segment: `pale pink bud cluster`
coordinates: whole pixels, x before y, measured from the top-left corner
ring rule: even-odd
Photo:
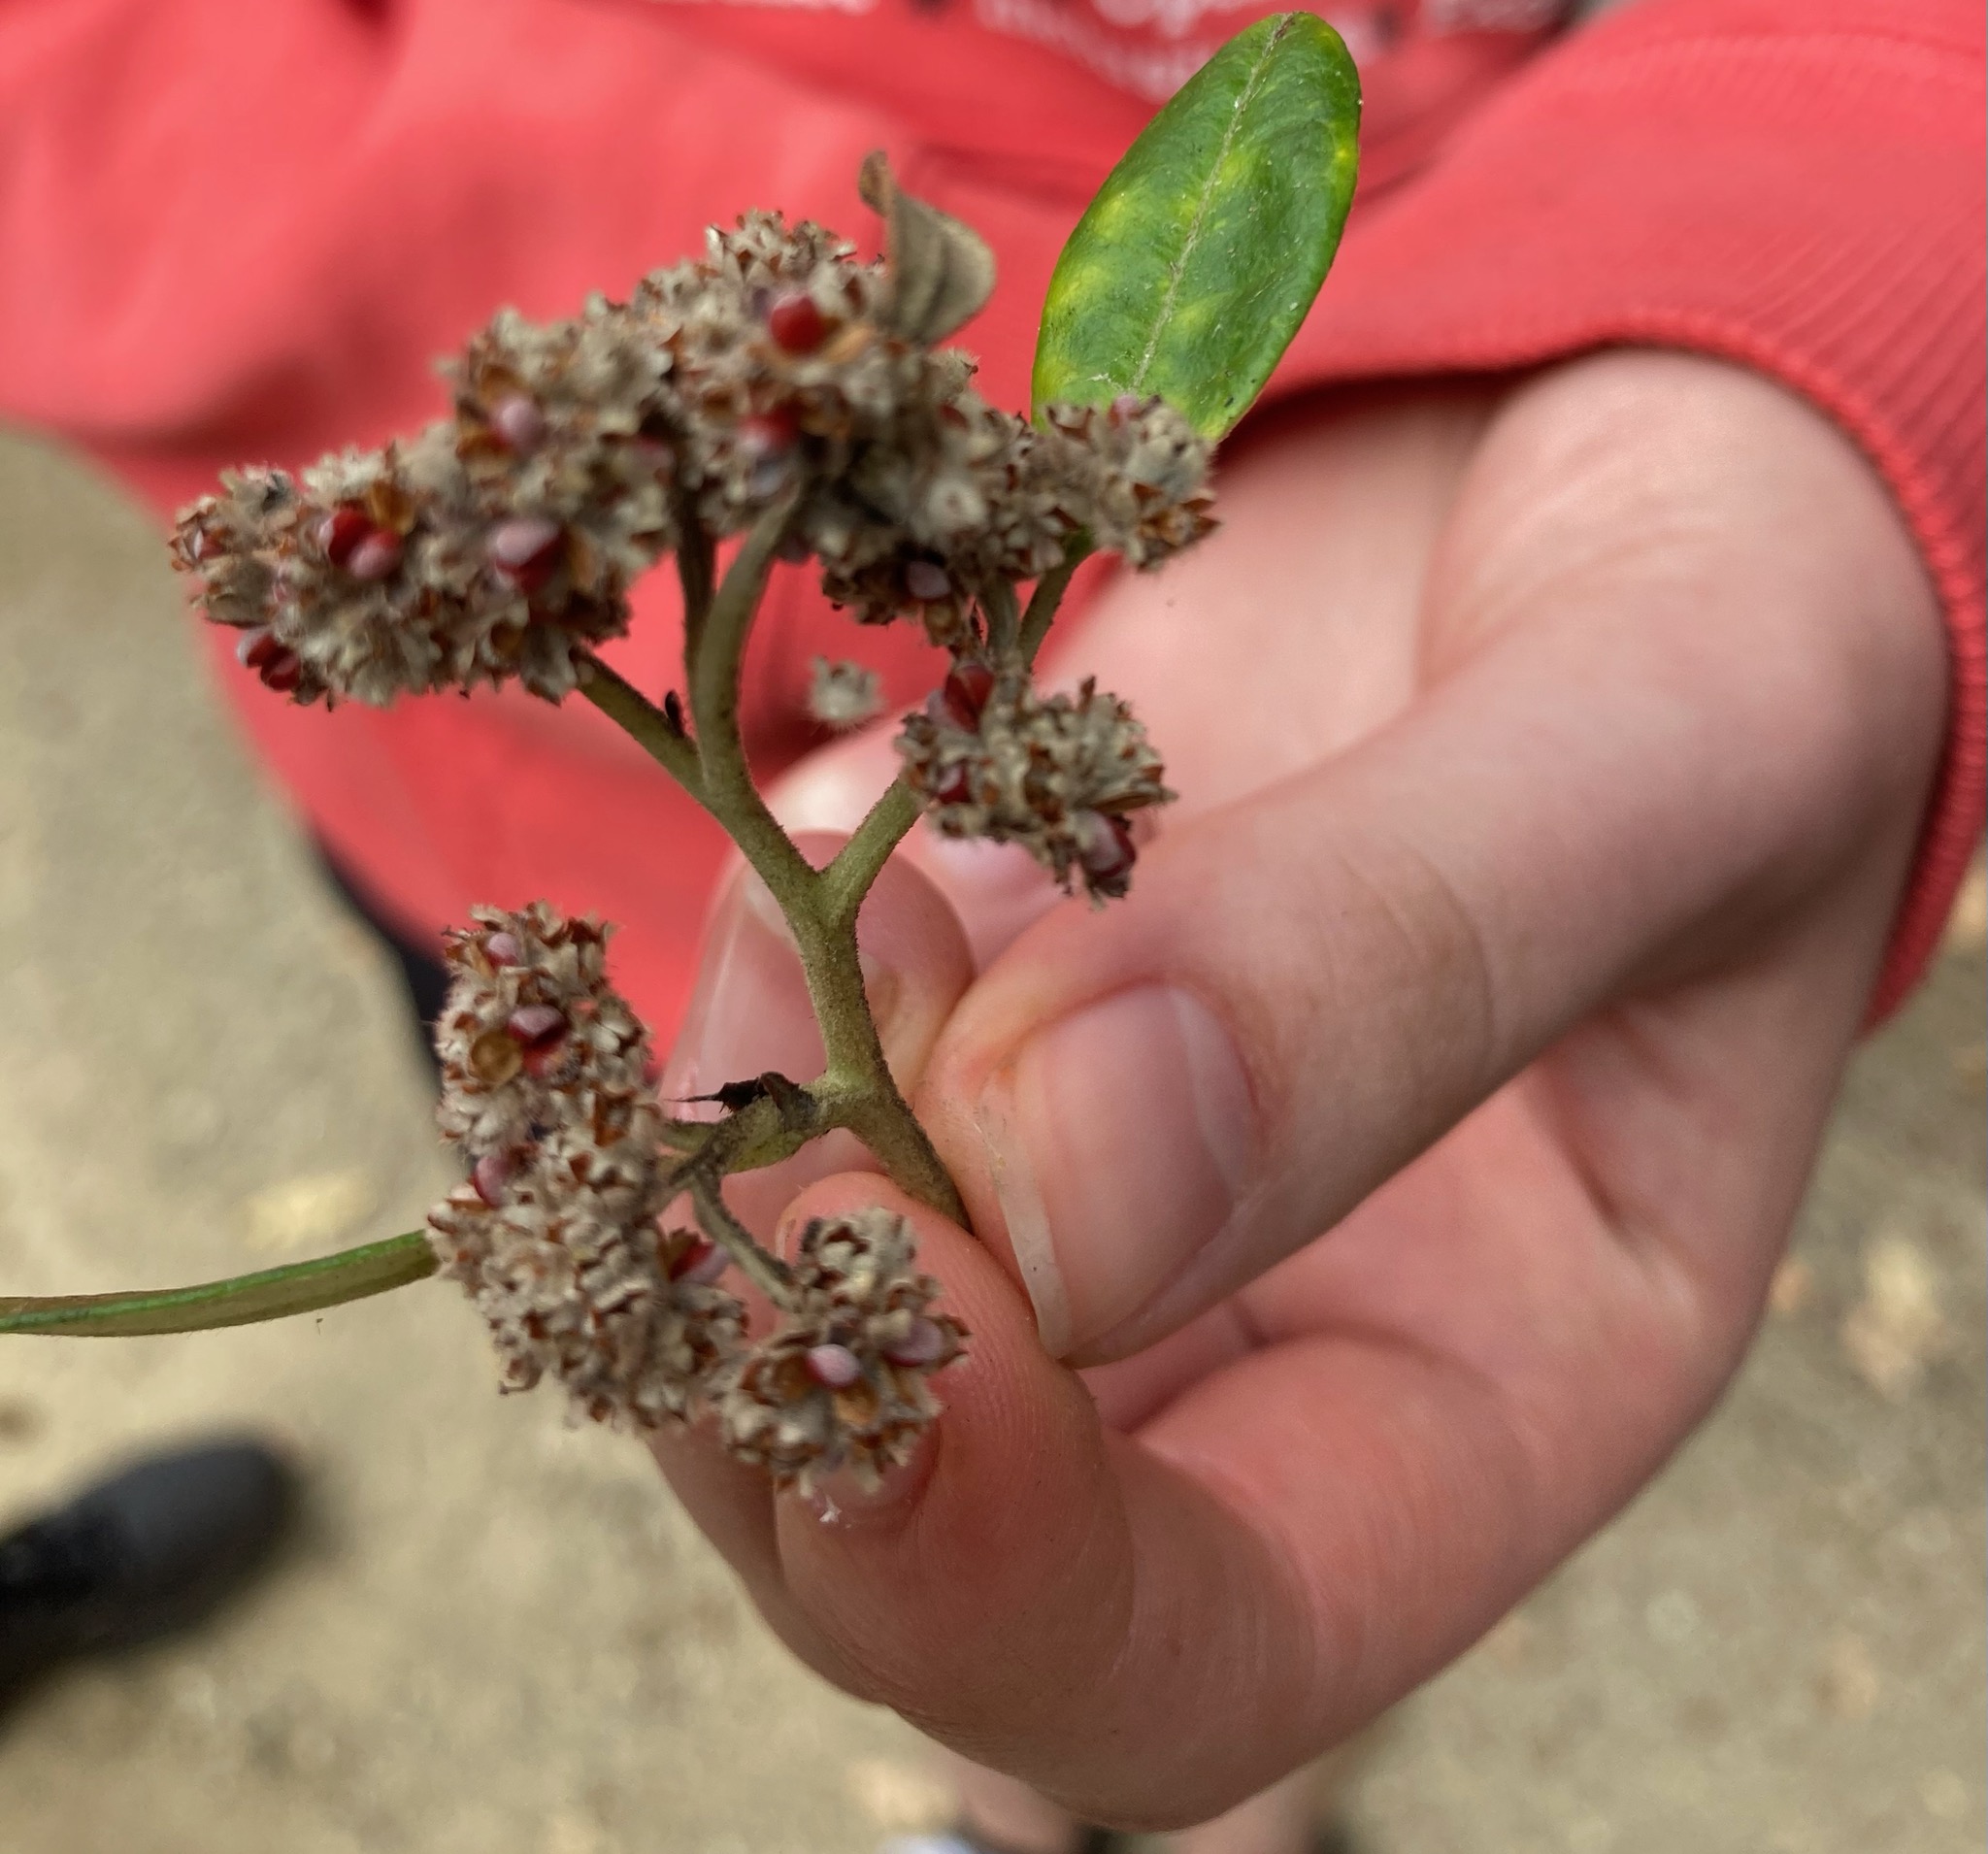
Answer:
[[[914,1243],[905,1218],[880,1208],[807,1224],[793,1265],[794,1300],[780,1330],[739,1357],[725,1372],[716,1404],[727,1445],[735,1455],[767,1468],[778,1485],[810,1486],[818,1476],[847,1468],[866,1485],[907,1460],[939,1409],[927,1380],[961,1354],[964,1330],[954,1318],[930,1310],[939,1283],[916,1271]]]
[[[661,1112],[648,1086],[646,1032],[604,977],[605,928],[588,919],[565,920],[541,902],[515,913],[477,910],[477,927],[453,936],[446,951],[455,979],[437,1032],[445,1086],[438,1118],[446,1136],[465,1147],[470,1178],[429,1212],[429,1238],[445,1275],[461,1282],[492,1330],[508,1388],[528,1389],[549,1371],[586,1416],[650,1427],[686,1414],[739,1349],[745,1325],[741,1303],[713,1285],[723,1262],[702,1240],[659,1228],[671,1192]]]
[[[1137,853],[1126,818],[1134,811],[1172,800],[1162,780],[1163,766],[1126,704],[1086,680],[1075,696],[1037,694],[1017,674],[1000,677],[977,661],[960,662],[922,711],[908,716],[896,744],[909,781],[942,834],[1023,844],[1067,890],[1078,879],[1093,900],[1125,894]]]

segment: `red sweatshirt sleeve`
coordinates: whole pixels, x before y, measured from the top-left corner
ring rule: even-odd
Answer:
[[[539,318],[572,315],[594,289],[622,296],[650,268],[702,249],[704,226],[763,203],[859,232],[869,223],[853,181],[868,149],[905,146],[904,124],[856,97],[809,84],[681,28],[674,10],[589,0],[0,0],[0,411],[78,441],[166,515],[234,462],[303,463],[324,450],[418,427],[446,409],[431,364],[506,303]],[[432,935],[480,900],[514,906],[542,893],[626,924],[615,944],[616,974],[665,1040],[684,998],[725,840],[679,790],[582,703],[551,709],[512,689],[326,713],[273,702],[228,660],[225,637],[208,632],[217,672],[255,745],[341,863],[413,938]],[[646,578],[621,667],[661,688],[679,615],[673,574]],[[1044,274],[989,312],[1003,348],[1022,353]],[[771,611],[753,675],[771,680],[794,613]],[[999,237],[1017,209],[996,196],[989,210]],[[908,647],[900,626],[877,640],[885,654]],[[782,706],[762,693],[748,721]]]
[[[1612,344],[1653,344],[1729,357],[1773,377],[1815,403],[1860,445],[1892,491],[1937,586],[1951,637],[1950,725],[1937,790],[1871,1014],[1894,1008],[1934,948],[1983,819],[1984,362],[1982,12],[1975,0],[1640,0],[1561,44],[1508,83],[1462,126],[1420,176],[1357,214],[1340,262],[1278,381],[1288,387],[1349,377],[1516,368]]]
[[[0,409],[82,442],[166,512],[233,461],[298,463],[343,442],[373,443],[442,410],[428,364],[503,303],[552,316],[697,247],[703,223],[762,203],[860,230],[851,176],[865,149],[889,146],[912,183],[983,227],[1001,255],[1004,287],[970,334],[995,399],[1021,404],[1034,316],[1056,248],[1139,114],[1120,91],[978,26],[964,0],[937,14],[895,0],[835,17],[584,0],[0,0]],[[1901,915],[1877,1008],[1898,998],[1932,945],[1981,814],[1982,442],[1981,27],[1976,0],[1636,0],[1499,84],[1411,175],[1361,200],[1334,276],[1278,379],[1279,391],[1353,378],[1526,366],[1614,342],[1695,348],[1765,370],[1808,396],[1863,445],[1896,496],[1938,585],[1954,636],[1954,723],[1913,888]],[[323,837],[401,919],[424,928],[542,892],[630,923],[616,949],[623,982],[659,1029],[675,1017],[722,844],[682,797],[591,712],[505,695],[405,703],[387,713],[288,710],[224,668],[244,721]],[[761,713],[788,709],[820,612],[798,595],[768,614]],[[667,573],[645,581],[624,664],[655,682],[670,650],[674,596]],[[925,70],[971,71],[976,111]]]

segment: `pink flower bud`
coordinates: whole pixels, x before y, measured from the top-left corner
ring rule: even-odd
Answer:
[[[363,581],[376,582],[389,577],[400,565],[404,550],[402,540],[390,530],[376,528],[360,539],[350,551],[346,563],[346,570],[353,578]]]
[[[501,967],[514,966],[522,961],[523,949],[517,938],[508,931],[500,930],[489,935],[483,944],[483,952],[493,965]]]
[[[904,571],[904,582],[910,598],[924,603],[932,603],[950,597],[953,587],[944,568],[934,562],[922,560],[913,560],[908,563]]]
[[[563,532],[558,524],[543,516],[519,516],[499,523],[490,530],[485,542],[486,554],[498,572],[527,593],[537,590],[548,579],[558,563],[563,544]]]
[[[543,439],[547,428],[544,413],[536,401],[526,393],[512,393],[502,398],[490,409],[489,423],[491,431],[514,452],[531,451]]]
[[[1089,811],[1079,812],[1073,821],[1079,862],[1091,891],[1110,897],[1122,896],[1128,889],[1130,875],[1137,858],[1137,850],[1126,825],[1112,814]]]
[[[556,1006],[543,1005],[522,1005],[510,1014],[505,1027],[526,1051],[557,1043],[568,1035],[570,1028],[568,1017]]]
[[[768,330],[776,345],[790,355],[805,355],[818,348],[828,333],[828,320],[811,296],[803,292],[793,292],[776,299],[767,314]]]
[[[726,1251],[711,1243],[705,1250],[684,1272],[681,1278],[699,1285],[711,1285],[719,1280],[731,1264],[731,1257]]]
[[[911,1367],[934,1364],[947,1350],[947,1339],[944,1329],[931,1319],[919,1317],[903,1341],[885,1349],[885,1357],[894,1364]]]
[[[510,1154],[493,1149],[480,1156],[472,1169],[471,1181],[478,1196],[487,1207],[498,1208],[504,1201],[504,1187],[515,1169]]]
[[[845,1345],[831,1342],[812,1346],[805,1355],[806,1368],[811,1377],[818,1384],[830,1390],[845,1389],[859,1380],[863,1374],[861,1363],[854,1352]]]

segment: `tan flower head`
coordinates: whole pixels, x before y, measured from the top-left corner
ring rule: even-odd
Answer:
[[[908,1459],[939,1409],[927,1380],[960,1355],[965,1331],[954,1318],[928,1310],[940,1284],[915,1271],[915,1247],[907,1222],[894,1213],[875,1208],[840,1218],[812,1220],[803,1232],[794,1265],[795,1304],[777,1332],[739,1357],[726,1373],[718,1407],[726,1445],[736,1456],[768,1469],[778,1484],[808,1487],[820,1476],[846,1467],[868,1485]]]

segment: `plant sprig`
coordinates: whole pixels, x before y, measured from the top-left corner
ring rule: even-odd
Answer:
[[[934,1408],[923,1381],[960,1349],[900,1220],[877,1214],[810,1228],[791,1262],[767,1253],[724,1203],[723,1184],[839,1128],[853,1133],[907,1194],[964,1223],[960,1195],[891,1075],[862,981],[856,924],[870,887],[921,812],[947,834],[1023,844],[1062,884],[1099,902],[1124,893],[1137,854],[1127,818],[1168,799],[1158,759],[1125,704],[1086,683],[1076,696],[1038,694],[1031,672],[1077,570],[1096,551],[1150,569],[1209,529],[1209,448],[1258,394],[1323,280],[1351,196],[1359,89],[1342,44],[1309,14],[1264,19],[1230,41],[1156,117],[1099,191],[1055,267],[1036,358],[1032,422],[989,408],[942,342],[986,302],[994,258],[971,228],[899,187],[880,154],[865,161],[860,190],[884,222],[885,260],[866,266],[821,228],[750,214],[696,260],[651,275],[625,306],[597,299],[575,320],[540,326],[503,311],[453,366],[454,416],[379,452],[330,456],[297,478],[265,467],[233,474],[182,517],[174,547],[212,618],[240,632],[240,659],[280,694],[327,705],[514,679],[550,701],[578,692],[623,729],[735,842],[790,928],[826,1057],[815,1078],[755,1077],[719,1089],[717,1120],[672,1119],[652,1097],[645,1030],[605,978],[603,928],[536,904],[450,936],[454,987],[438,1031],[444,1133],[463,1148],[469,1175],[417,1232],[295,1265],[181,1290],[0,1302],[0,1333],[96,1335],[190,1331],[324,1308],[444,1272],[471,1288],[516,1386],[553,1370],[585,1411],[653,1423],[713,1402],[734,1449],[789,1479],[845,1461],[873,1473],[901,1456]],[[825,868],[812,867],[779,823],[754,780],[740,726],[741,667],[755,615],[779,562],[812,558],[828,595],[867,623],[913,617],[954,661],[944,686],[903,723],[903,768]],[[629,583],[667,553],[675,556],[685,607],[681,687],[651,701],[599,653],[627,627]],[[747,1345],[746,1307],[714,1284],[732,1267],[774,1308],[779,1329]],[[696,1231],[664,1228],[675,1204],[687,1204]]]

